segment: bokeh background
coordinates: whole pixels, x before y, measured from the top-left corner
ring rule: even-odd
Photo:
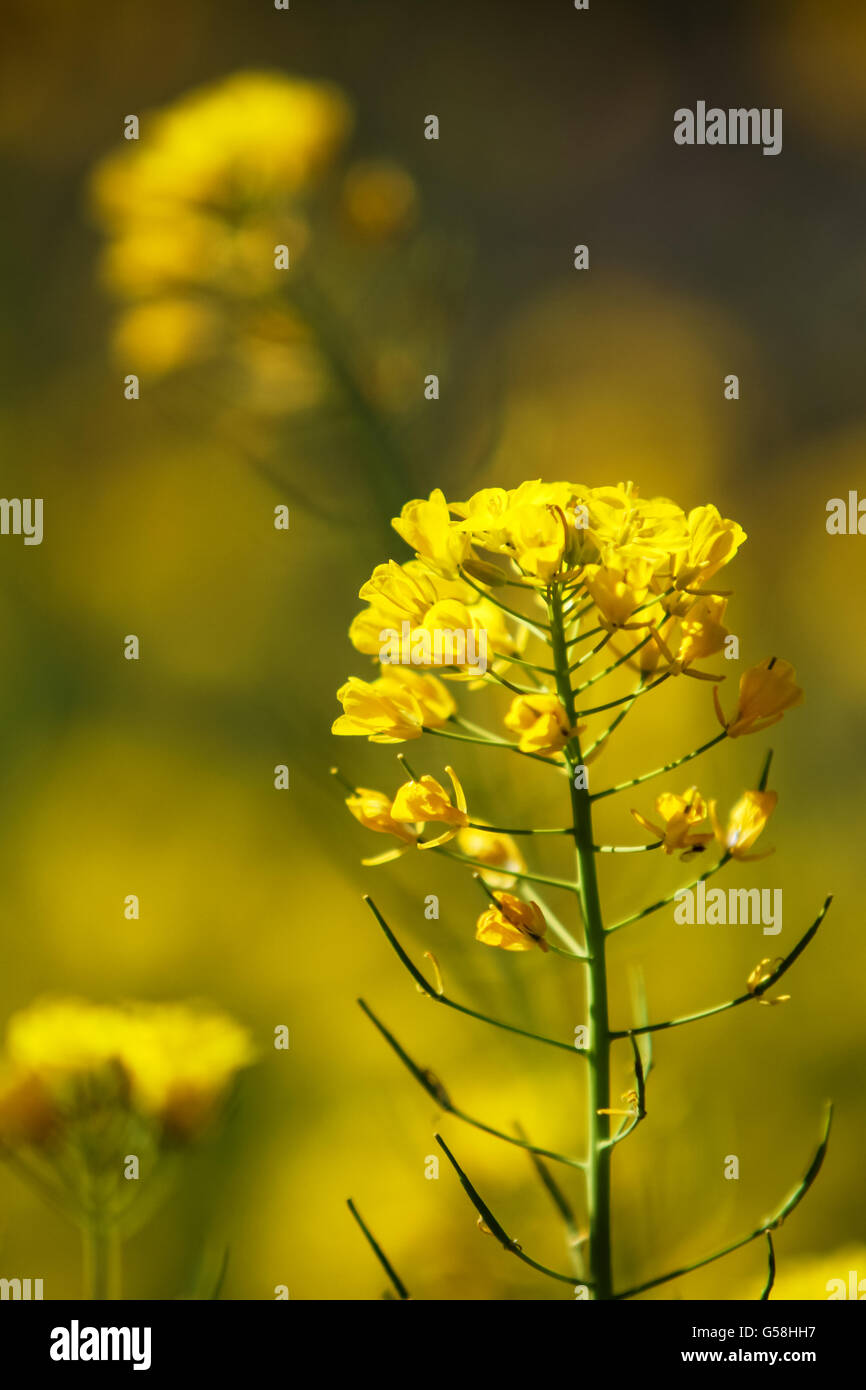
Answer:
[[[477,896],[456,866],[405,860],[392,869],[362,870],[370,838],[347,817],[332,778],[334,691],[348,673],[367,674],[345,637],[360,585],[378,560],[408,554],[387,523],[403,501],[440,486],[457,499],[486,484],[569,477],[595,485],[629,478],[688,507],[711,499],[750,534],[728,576],[737,593],[728,612],[748,663],[775,652],[794,662],[807,702],[773,731],[776,855],[738,880],[784,889],[784,934],[765,939],[753,928],[678,930],[663,913],[614,938],[614,1017],[629,1021],[628,968],[642,965],[653,1018],[729,998],[762,955],[790,947],[830,890],[838,896],[824,929],[784,983],[794,998],[779,1009],[749,1007],[657,1039],[648,1120],[616,1158],[616,1262],[621,1284],[647,1278],[748,1231],[788,1193],[812,1151],[826,1097],[837,1100],[836,1127],[821,1180],[778,1238],[779,1294],[823,1298],[826,1278],[866,1274],[862,1160],[866,1026],[861,890],[864,539],[825,534],[826,501],[865,484],[862,334],[866,294],[861,195],[866,157],[866,15],[840,0],[711,6],[464,3],[238,3],[10,0],[4,12],[0,123],[4,174],[2,364],[3,495],[45,498],[44,544],[0,537],[2,764],[0,1017],[47,993],[212,1000],[251,1026],[263,1048],[224,1134],[189,1164],[176,1194],[126,1250],[127,1296],[175,1297],[204,1259],[230,1246],[226,1298],[371,1298],[385,1282],[343,1205],[352,1194],[415,1296],[450,1299],[569,1298],[483,1237],[452,1175],[423,1176],[438,1115],[356,1008],[362,994],[421,1063],[433,1067],[462,1105],[503,1128],[519,1117],[538,1142],[575,1151],[582,1141],[581,1064],[434,1009],[418,996],[360,901],[371,889],[414,953],[434,949],[455,997],[563,1037],[582,1019],[579,978],[548,957],[499,955],[473,943]],[[191,365],[117,345],[125,301],[105,273],[106,232],[91,194],[94,169],[122,147],[122,117],[167,108],[201,86],[260,70],[335,84],[353,115],[308,209],[304,264],[328,308],[241,368],[219,356]],[[504,1224],[537,1259],[567,1267],[555,1216],[523,1155],[445,1119],[442,1129]],[[79,1293],[78,1238],[6,1172],[0,1175],[0,1272],[44,1277],[46,1298]],[[676,755],[714,729],[707,686],[679,681],[631,719],[604,772],[624,776]],[[784,108],[784,152],[674,146],[673,109],[697,102]],[[548,785],[492,754],[459,762],[473,801],[516,822],[553,818]],[[687,878],[678,862],[643,856],[605,869],[602,892],[612,920]],[[765,1278],[759,1244],[650,1297],[757,1297]],[[766,738],[716,748],[699,771],[699,785],[726,805],[757,776]],[[392,752],[341,740],[338,759],[352,781],[394,787]],[[353,219],[345,180],[372,160],[389,168],[382,219],[375,191]],[[604,804],[603,838],[634,839],[630,803]],[[269,1047],[275,1023],[290,1025],[290,1053]],[[123,375],[139,370],[142,400],[123,399]],[[590,271],[571,268],[575,243],[590,245]],[[291,766],[291,790],[273,789],[274,764]],[[442,744],[413,756],[441,774]],[[740,1155],[740,1181],[723,1181],[724,1155]],[[140,636],[141,661],[122,659],[125,634]],[[441,399],[424,401],[423,377],[440,374]],[[440,893],[441,920],[424,920],[424,897]],[[290,532],[272,527],[276,504],[291,506]],[[124,920],[123,899],[140,894],[141,921]],[[741,400],[723,399],[726,373],[740,375]],[[441,139],[422,139],[426,114],[439,114]],[[625,1053],[614,1082],[630,1083]]]

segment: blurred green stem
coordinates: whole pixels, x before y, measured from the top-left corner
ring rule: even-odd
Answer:
[[[587,1252],[588,1280],[597,1301],[613,1297],[610,1213],[611,1152],[609,1114],[601,1113],[609,1108],[611,1035],[609,1030],[604,928],[595,865],[591,800],[588,790],[575,785],[575,773],[582,763],[579,737],[575,731],[564,751],[569,774],[579,889],[587,956],[587,1009],[589,1026],[587,1123],[588,1155],[586,1167],[588,1223],[589,1229]],[[569,673],[568,648],[561,593],[551,585],[548,600],[552,648],[558,693],[572,730],[576,728],[577,714]]]
[[[115,1225],[107,1217],[104,1211],[98,1209],[91,1212],[82,1230],[83,1242],[83,1274],[85,1298],[95,1301],[116,1300],[120,1298],[120,1242]]]

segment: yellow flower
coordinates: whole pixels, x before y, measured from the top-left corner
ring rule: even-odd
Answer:
[[[543,938],[546,931],[546,922],[541,910],[535,902],[528,903],[506,892],[495,892],[496,906],[489,907],[478,919],[476,926],[476,939],[480,942],[509,951],[527,951],[537,944],[545,952],[549,949]]]
[[[140,1112],[156,1120],[170,1139],[183,1142],[198,1137],[211,1123],[237,1072],[253,1063],[255,1053],[248,1032],[226,1015],[183,1004],[144,1004],[132,1006],[129,1031],[123,1043],[121,1062],[131,1079],[133,1103]]]
[[[457,707],[445,686],[433,676],[424,675],[409,668],[394,667],[371,683],[351,676],[336,694],[345,711],[332,725],[332,733],[342,736],[367,736],[372,743],[393,743],[406,741],[421,737],[424,727],[439,728],[455,713]]]
[[[633,561],[627,568],[586,565],[584,572],[584,583],[599,612],[602,625],[615,628],[630,627],[642,628],[648,625],[649,619],[642,615],[641,619],[631,622],[635,611],[647,599],[652,572],[652,565],[646,560]]]
[[[709,807],[717,841],[735,859],[758,859],[766,857],[774,851],[769,850],[757,855],[747,853],[763,831],[777,803],[778,797],[776,792],[751,790],[744,793],[731,810],[727,828],[722,827],[717,818],[716,801],[711,801]]]
[[[391,814],[395,820],[424,824],[428,822],[439,822],[454,827],[433,840],[419,842],[419,849],[435,848],[445,843],[456,835],[458,830],[468,824],[467,804],[462,786],[454,770],[449,765],[446,769],[454,790],[454,804],[439,782],[429,775],[422,776],[420,780],[412,780],[401,787],[394,798]]]
[[[352,119],[348,104],[338,89],[329,84],[290,78],[279,72],[241,72],[191,92],[161,112],[142,117],[142,138],[100,164],[92,183],[97,210],[109,224],[133,223],[150,209],[177,207],[245,208],[269,199],[282,201],[307,189],[324,172],[348,134]]]
[[[728,633],[722,622],[727,606],[727,597],[709,595],[700,598],[689,608],[681,623],[682,637],[675,664],[681,669],[693,661],[709,657],[723,649]]]
[[[467,857],[491,866],[481,872],[480,878],[492,888],[508,888],[515,882],[514,874],[526,872],[526,863],[515,841],[509,836],[500,832],[479,828],[475,825],[460,830],[458,836],[458,846]]]
[[[510,557],[526,575],[545,582],[560,570],[570,535],[566,513],[573,504],[578,488],[569,483],[546,483],[536,480],[523,483],[517,489],[487,488],[473,495],[468,502],[453,504],[452,509],[462,519],[457,527],[469,535],[483,548]]]
[[[565,746],[571,735],[566,710],[556,695],[539,693],[530,695],[520,695],[515,697],[504,719],[507,728],[520,735],[519,744],[520,751],[546,754],[556,754]]]
[[[678,588],[685,588],[709,578],[730,561],[747,538],[745,531],[734,521],[722,518],[717,508],[711,504],[695,508],[689,512],[687,520],[688,530],[688,547],[676,557],[673,570]]]
[[[346,806],[355,819],[366,828],[374,832],[392,834],[404,842],[401,847],[393,849],[373,858],[368,858],[361,861],[364,866],[376,866],[399,857],[409,848],[416,845],[419,832],[411,830],[404,824],[394,819],[392,812],[393,801],[384,793],[373,789],[357,788],[353,794],[346,798]]]
[[[417,199],[415,185],[407,173],[397,165],[383,161],[357,163],[346,174],[342,191],[343,211],[347,224],[353,232],[370,241],[380,241],[406,230],[411,224],[416,213]]]
[[[767,659],[745,672],[740,680],[737,710],[731,720],[727,721],[722,711],[717,688],[713,691],[716,713],[720,723],[730,737],[762,731],[779,721],[786,710],[802,703],[804,692],[795,684],[795,670],[789,662],[774,657]]]
[[[414,549],[418,557],[425,560],[434,571],[446,577],[454,577],[460,565],[469,552],[470,538],[452,521],[444,495],[441,490],[435,489],[427,500],[416,499],[405,504],[399,518],[392,519],[392,525],[402,539]]]
[[[348,636],[356,648],[366,654],[377,655],[383,663],[454,668],[448,675],[471,680],[486,669],[488,648],[503,657],[515,652],[519,644],[510,633],[503,612],[461,580],[447,580],[429,570],[424,562],[411,561],[401,566],[393,561],[377,566],[370,579],[361,587],[360,594],[369,606],[353,619]]]
[[[678,851],[684,851],[683,857],[690,857],[692,853],[702,850],[713,838],[712,833],[694,833],[693,828],[707,818],[707,805],[694,786],[681,796],[668,792],[663,793],[656,799],[655,806],[661,825],[652,822],[633,808],[631,814],[643,828],[660,840],[665,854],[672,854]]]
[[[600,552],[603,564],[614,569],[624,567],[634,561],[646,561],[654,568],[684,550],[689,542],[685,516],[678,505],[664,498],[644,499],[639,496],[639,489],[630,482],[610,487],[593,488],[590,492],[586,503],[589,513],[588,533]]]
[[[155,377],[175,370],[181,365],[206,358],[214,352],[220,341],[222,327],[218,315],[206,306],[189,299],[163,298],[134,305],[120,319],[114,338],[118,360],[134,361],[137,367]]]
[[[36,1144],[78,1125],[91,1125],[95,1115],[122,1117],[125,1113],[156,1126],[160,1135],[172,1139],[196,1138],[211,1120],[237,1072],[254,1061],[253,1049],[247,1031],[223,1014],[183,1004],[96,1005],[76,999],[40,1001],[11,1019],[7,1031],[7,1058],[15,1083],[5,1082],[0,1101],[0,1127],[6,1131],[11,1116],[25,1142]],[[108,1146],[123,1139],[122,1132],[115,1140],[107,1118],[100,1125],[99,1142]]]
[[[511,553],[521,571],[525,574],[546,582],[561,569],[568,538],[561,513],[548,506],[526,503],[511,506],[508,513],[508,533]]]

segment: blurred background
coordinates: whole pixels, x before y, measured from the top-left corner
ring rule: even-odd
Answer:
[[[338,684],[370,670],[345,637],[361,584],[381,559],[409,557],[388,523],[403,501],[442,486],[450,499],[529,478],[635,483],[689,507],[711,500],[750,536],[727,577],[735,591],[727,616],[748,665],[774,652],[794,662],[807,702],[771,732],[779,806],[765,838],[778,851],[735,881],[784,889],[785,930],[773,939],[750,927],[681,929],[663,912],[616,936],[610,949],[614,1019],[629,1024],[628,968],[642,965],[653,1019],[712,1004],[737,993],[760,956],[790,949],[830,891],[838,896],[824,929],[784,982],[789,1004],[741,1009],[658,1038],[647,1121],[615,1158],[616,1265],[620,1287],[689,1261],[755,1227],[798,1181],[818,1136],[824,1099],[836,1098],[836,1130],[820,1180],[777,1239],[780,1296],[824,1298],[827,1278],[866,1277],[862,1168],[865,948],[859,890],[866,670],[861,641],[863,538],[826,535],[826,502],[866,484],[862,338],[866,292],[862,191],[866,150],[866,18],[861,5],[833,0],[702,7],[615,2],[580,13],[560,3],[294,3],[288,12],[222,0],[106,4],[8,0],[0,87],[5,305],[0,332],[4,496],[45,498],[43,545],[0,537],[2,781],[0,1020],[40,995],[210,999],[249,1025],[263,1048],[224,1134],[189,1164],[174,1197],[126,1249],[126,1296],[175,1297],[208,1252],[230,1248],[226,1298],[378,1298],[385,1281],[344,1207],[351,1194],[415,1297],[450,1299],[570,1298],[484,1238],[452,1174],[424,1178],[439,1115],[356,1008],[359,994],[467,1111],[505,1129],[518,1117],[538,1143],[578,1153],[583,1142],[581,1063],[433,1008],[418,995],[360,900],[370,890],[415,957],[435,950],[453,997],[559,1037],[583,1019],[579,976],[541,954],[510,956],[474,944],[477,892],[456,865],[414,860],[365,871],[358,860],[385,847],[350,821],[328,767],[337,759],[352,782],[394,790],[393,751],[329,736]],[[555,1214],[524,1155],[444,1118],[443,1132],[504,1225],[536,1259],[568,1268]],[[46,1298],[79,1294],[78,1238],[5,1171],[0,1174],[0,1273],[44,1278]],[[707,686],[680,680],[635,712],[599,770],[619,779],[678,755],[716,729]],[[784,152],[674,146],[673,110],[697,103],[784,108]],[[458,763],[473,803],[514,823],[557,822],[548,783],[490,753]],[[653,855],[603,866],[608,921],[691,879],[690,869]],[[758,1243],[649,1297],[758,1297],[765,1275]],[[725,808],[756,778],[768,737],[722,744],[692,774]],[[641,799],[610,798],[599,821],[604,841],[638,839],[629,806],[651,813],[654,785]],[[294,258],[279,294],[255,276],[283,240]],[[295,114],[274,95],[273,75],[317,86]],[[204,227],[184,223],[203,164],[210,172]],[[230,85],[242,74],[270,74],[248,108]],[[409,758],[441,777],[439,741]],[[614,1092],[631,1085],[626,1052],[615,1059]],[[141,117],[139,145],[122,139],[127,114]],[[572,269],[574,244],[589,245],[590,271]],[[292,1030],[288,1054],[270,1046],[278,1023]],[[503,701],[471,695],[489,724]],[[141,660],[123,660],[123,637],[139,635]],[[440,894],[440,921],[424,920],[426,894]],[[277,763],[291,767],[290,791],[273,789]],[[722,1179],[727,1154],[740,1156],[740,1181]],[[723,399],[726,374],[740,376],[740,400]],[[141,399],[124,399],[126,374],[140,375]],[[123,918],[128,893],[140,895],[141,920]],[[276,505],[290,507],[290,530],[274,530]],[[427,374],[439,375],[440,399],[424,399]],[[439,141],[422,136],[429,113],[440,119]]]

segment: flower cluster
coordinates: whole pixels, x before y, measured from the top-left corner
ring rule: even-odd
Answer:
[[[316,206],[328,183],[330,220],[363,243],[384,240],[412,223],[416,198],[409,175],[389,162],[360,161],[338,176],[334,168],[354,124],[350,104],[336,86],[265,71],[240,72],[192,92],[162,111],[143,115],[140,136],[100,163],[92,180],[93,210],[109,237],[101,265],[106,286],[128,304],[115,332],[118,357],[153,376],[228,354],[258,387],[257,400],[272,395],[302,407],[318,399],[320,370],[309,327],[298,307],[274,295],[275,249],[288,247],[292,265],[303,257],[314,234]]]
[[[746,538],[742,528],[709,504],[685,511],[667,498],[644,499],[632,483],[601,487],[531,481],[512,489],[485,488],[464,502],[448,503],[441,491],[408,503],[392,526],[416,554],[412,560],[379,564],[359,592],[366,606],[351,623],[349,638],[359,652],[382,663],[372,681],[352,676],[337,693],[344,712],[332,725],[335,735],[365,736],[373,742],[405,743],[427,733],[506,745],[519,753],[562,766],[574,758],[586,725],[582,717],[626,702],[578,709],[580,691],[625,666],[639,678],[631,699],[680,674],[716,683],[724,678],[703,665],[724,651],[729,634],[723,622],[729,595],[714,584]],[[470,816],[462,789],[448,768],[458,794],[455,800],[428,774],[389,795],[373,789],[353,789],[346,805],[366,829],[398,838],[400,846],[363,862],[381,864],[412,849],[441,848],[457,835],[479,837],[459,844],[465,858],[480,867],[517,860],[483,821]],[[636,808],[632,814],[665,853],[692,857],[717,840],[724,860],[747,857],[775,806],[775,794],[762,787],[745,791],[725,828],[697,788],[661,793],[650,815]],[[725,738],[765,730],[803,698],[789,663],[772,657],[742,674],[735,711],[726,717],[714,683],[714,705]],[[512,693],[500,735],[465,721],[445,681],[467,681],[471,692],[491,683]],[[524,923],[500,902],[486,910],[477,939],[509,949],[525,949],[544,938],[531,915]],[[449,643],[421,642],[420,636],[455,631],[482,632],[493,659],[487,669],[456,663]],[[571,675],[609,647],[617,655],[613,664],[576,686]],[[531,644],[539,641],[556,659],[553,666],[530,660]],[[408,639],[397,659],[386,647],[387,635],[401,630]],[[608,739],[606,733],[581,755],[588,762]],[[593,639],[583,656],[570,657],[584,639]],[[428,822],[446,829],[425,839]],[[559,650],[550,618],[559,614]],[[516,600],[502,601],[507,587]]]
[[[156,1145],[180,1145],[199,1139],[214,1121],[237,1073],[253,1061],[254,1054],[249,1034],[229,1017],[213,1011],[182,1004],[97,1005],[75,998],[40,1001],[9,1020],[0,1081],[0,1152],[33,1148],[48,1156],[65,1153],[83,1134],[111,1136],[111,1145],[129,1131],[148,1132]]]

